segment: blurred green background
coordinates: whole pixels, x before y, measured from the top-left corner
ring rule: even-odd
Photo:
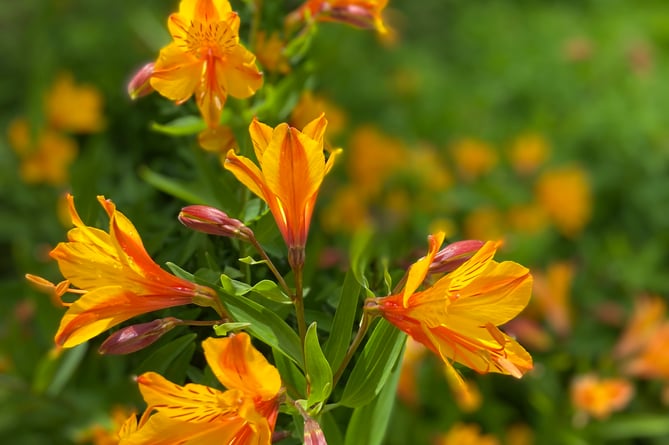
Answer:
[[[404,267],[424,251],[426,235],[435,227],[446,228],[449,238],[505,238],[501,257],[529,266],[537,278],[536,296],[521,320],[507,328],[533,353],[537,369],[518,382],[508,377],[465,375],[476,383],[482,400],[473,410],[457,403],[436,360],[425,358],[412,362],[415,399],[398,401],[390,426],[387,444],[466,443],[444,435],[460,421],[492,436],[470,443],[539,444],[669,444],[668,390],[669,365],[659,358],[654,369],[641,372],[631,364],[635,359],[614,353],[641,296],[653,295],[662,304],[669,291],[669,82],[669,5],[664,1],[599,0],[551,1],[390,0],[385,17],[394,34],[390,39],[337,24],[320,24],[304,61],[293,68],[294,91],[286,105],[285,116],[306,87],[340,111],[342,124],[330,142],[346,152],[321,194],[310,238],[310,254],[326,259],[347,249],[349,234],[362,223],[372,223],[382,242],[377,250],[396,268]],[[225,246],[182,228],[174,217],[187,201],[173,197],[156,177],[172,177],[215,199],[224,184],[216,155],[200,150],[194,137],[173,137],[150,129],[152,121],[163,124],[196,112],[193,102],[177,107],[155,94],[132,103],[125,92],[128,79],[170,40],[164,23],[177,1],[108,2],[75,0],[30,0],[0,4],[0,132],[0,443],[69,443],[84,438],[94,424],[108,425],[113,406],[131,406],[140,400],[130,376],[141,370],[147,353],[122,358],[98,356],[96,343],[53,357],[53,336],[63,310],[26,284],[23,275],[32,272],[58,282],[57,267],[47,260],[47,251],[66,236],[57,203],[65,190],[74,193],[83,220],[105,227],[94,196],[107,195],[135,223],[150,253],[161,266],[168,260],[185,267],[203,264],[203,252]],[[103,127],[90,131],[55,129],[77,146],[66,180],[56,184],[27,180],[21,165],[27,161],[9,135],[15,119],[25,119],[34,137],[50,125],[44,102],[61,72],[70,72],[76,84],[93,86],[101,96]],[[612,414],[596,418],[570,396],[574,378],[588,374],[624,379],[635,393]],[[300,2],[266,2],[263,26],[276,30],[283,17]],[[639,356],[657,332],[637,334]],[[244,19],[248,3],[231,1]],[[282,76],[268,73],[266,85],[279,84]],[[666,314],[661,311],[654,325],[666,323]]]

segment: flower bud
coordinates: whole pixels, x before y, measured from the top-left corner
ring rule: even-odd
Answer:
[[[310,417],[305,418],[304,431],[304,445],[328,445],[326,440],[323,432],[318,422]]]
[[[327,11],[332,20],[344,23],[362,29],[376,29],[376,18],[370,9],[359,5],[349,4],[351,5],[335,6],[331,6]]]
[[[134,75],[128,84],[127,90],[131,99],[134,100],[152,93],[154,90],[150,83],[150,79],[154,70],[154,62],[150,62],[145,65],[139,70]]]
[[[179,221],[186,226],[194,230],[209,234],[228,237],[237,238],[244,240],[248,240],[255,236],[253,232],[239,220],[230,217],[224,212],[212,207],[201,205],[192,205],[182,208],[178,217]]]
[[[168,332],[176,326],[180,324],[180,320],[172,317],[162,318],[151,322],[134,325],[123,328],[108,337],[102,344],[99,349],[100,354],[112,354],[116,355],[132,353],[151,345],[163,335]]]
[[[484,245],[484,241],[474,240],[463,240],[448,245],[436,253],[429,267],[429,274],[442,273],[447,273],[456,269],[470,258]]]

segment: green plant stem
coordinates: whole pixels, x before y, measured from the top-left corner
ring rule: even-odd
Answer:
[[[287,284],[282,276],[276,268],[271,260],[265,251],[255,238],[256,237],[252,237],[248,240],[254,247],[259,254],[265,262],[270,270],[273,274],[277,280],[277,281],[286,294],[290,296],[292,295],[292,291]]]
[[[377,316],[375,315],[363,310],[363,314],[361,319],[359,328],[357,333],[348,349],[346,354],[339,367],[333,377],[333,387],[336,386],[344,371],[363,340],[370,325],[372,320]]]
[[[303,351],[304,347],[306,335],[306,325],[303,294],[303,281],[302,267],[297,267],[293,269],[295,280],[295,293],[293,297],[293,301],[295,308],[299,334],[301,341]]]

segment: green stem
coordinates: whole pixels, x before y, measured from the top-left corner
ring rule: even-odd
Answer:
[[[250,236],[249,241],[254,247],[259,254],[266,263],[268,267],[275,277],[281,287],[288,296],[292,295],[292,291],[269,257],[265,251],[255,238]]]
[[[307,329],[305,317],[303,293],[303,283],[302,268],[298,267],[293,269],[295,280],[295,287],[296,285],[295,293],[293,297],[293,301],[295,308],[299,334],[302,346],[304,351],[305,338]]]
[[[350,346],[342,362],[333,377],[333,387],[336,386],[344,371],[363,340],[370,325],[372,320],[376,317],[363,309],[363,314],[360,323],[359,329]]]

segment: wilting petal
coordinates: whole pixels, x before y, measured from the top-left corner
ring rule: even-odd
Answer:
[[[226,388],[240,390],[250,396],[259,396],[264,400],[274,398],[281,387],[281,380],[276,368],[268,363],[264,356],[253,347],[249,336],[243,332],[232,337],[220,338],[209,338],[202,343],[207,361],[214,374]]]

